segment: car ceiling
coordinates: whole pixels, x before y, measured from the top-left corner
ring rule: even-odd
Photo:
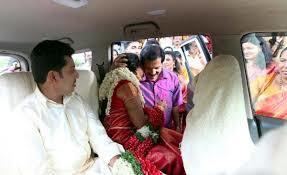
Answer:
[[[14,0],[2,2],[0,9],[0,20],[1,24],[0,37],[0,43],[6,43],[12,45],[17,43],[19,47],[31,45],[43,39],[57,39],[65,36],[70,37],[75,41],[75,47],[79,48],[83,48],[102,43],[106,44],[116,40],[120,40],[125,39],[123,33],[123,27],[128,24],[149,21],[154,21],[160,26],[160,35],[164,36],[180,34],[207,33],[214,35],[235,35],[255,31],[282,31],[286,30],[287,24],[284,19],[287,17],[287,0],[281,0],[215,0],[150,0],[89,0],[88,5],[78,9],[74,9],[57,4],[50,0],[26,0],[24,1]],[[148,15],[147,12],[155,10],[166,10],[166,14],[155,16]]]

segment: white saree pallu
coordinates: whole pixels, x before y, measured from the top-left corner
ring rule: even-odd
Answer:
[[[251,140],[249,132],[245,107],[240,67],[237,61],[233,56],[222,55],[214,58],[199,75],[196,85],[194,95],[194,107],[189,113],[187,117],[186,126],[181,148],[184,165],[187,175],[214,175],[232,172],[248,159],[251,151],[254,146]]]

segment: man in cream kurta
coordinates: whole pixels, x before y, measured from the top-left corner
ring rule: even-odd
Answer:
[[[33,50],[31,55],[32,69],[33,76],[37,86],[34,92],[29,96],[17,107],[12,116],[13,124],[13,129],[11,134],[13,139],[12,150],[13,163],[19,174],[30,175],[72,175],[76,174],[87,175],[100,175],[98,174],[111,175],[110,169],[119,158],[119,154],[124,150],[121,146],[111,140],[107,135],[104,128],[98,118],[97,114],[94,114],[90,108],[79,95],[75,94],[74,89],[76,85],[76,81],[79,75],[75,69],[75,65],[71,56],[75,52],[69,45],[55,40],[47,40],[38,44]],[[94,159],[91,155],[92,151],[100,157]]]
[[[26,174],[48,175],[49,174],[93,174],[110,174],[108,164],[113,157],[119,154],[123,150],[121,146],[112,141],[107,135],[103,127],[98,118],[84,102],[80,96],[74,93],[70,96],[65,96],[63,104],[58,104],[46,98],[37,87],[32,95],[27,97],[21,105],[15,111],[14,116],[17,122],[17,145],[21,146],[22,150],[15,150],[16,156],[14,159],[21,173]],[[100,158],[91,159],[91,147],[94,152],[98,154]]]

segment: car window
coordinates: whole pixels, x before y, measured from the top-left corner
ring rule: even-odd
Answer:
[[[79,51],[72,55],[72,57],[73,59],[77,70],[91,70],[92,62],[92,51],[88,50],[83,50],[85,51]]]
[[[131,53],[140,54],[141,50],[145,45],[150,44],[156,44],[158,43],[165,52],[173,52],[177,59],[176,59],[179,63],[185,69],[186,79],[189,79],[188,76],[194,77],[203,70],[208,61],[212,58],[213,53],[212,47],[212,43],[211,39],[209,35],[190,35],[186,36],[178,36],[157,38],[153,38],[145,39],[134,41],[126,41],[114,42],[112,45],[112,60],[114,60],[119,54],[127,52]],[[189,71],[191,75],[187,75]],[[164,67],[167,64],[163,64]]]
[[[17,72],[21,71],[21,66],[20,62],[17,58],[17,57],[12,56],[0,55],[0,75],[6,73]]]
[[[287,119],[287,106],[286,108],[287,100],[287,38],[285,34],[275,33],[268,35],[257,33],[251,33],[244,36],[241,41],[243,55],[245,62],[246,72],[248,80],[249,87],[253,110],[255,115],[275,118],[278,119]]]

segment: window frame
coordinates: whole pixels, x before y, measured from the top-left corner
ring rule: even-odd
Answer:
[[[245,37],[250,34],[254,34],[253,33],[257,36],[266,37],[270,37],[274,36],[283,35],[287,38],[287,32],[252,32],[244,34],[241,38],[240,41],[241,56],[243,60],[243,67],[245,72],[246,84],[248,88],[247,88],[250,107],[252,114],[252,118],[248,118],[249,128],[251,132],[252,130],[257,132],[258,138],[260,138],[265,134],[270,131],[279,127],[283,125],[286,121],[278,118],[274,118],[271,116],[265,116],[256,114],[254,106],[252,100],[252,96],[250,87],[251,83],[248,77],[247,68],[247,61],[244,56],[243,48],[242,46],[244,37]],[[251,137],[253,133],[251,133]],[[254,140],[258,141],[258,139]]]
[[[21,68],[20,72],[26,72],[31,70],[31,63],[29,59],[28,60],[28,56],[22,53],[17,52],[8,50],[0,50],[0,56],[7,56],[12,57],[18,60],[20,64]]]
[[[81,54],[85,54],[87,52],[91,52],[91,59],[90,62],[91,60],[90,67],[89,69],[77,69],[77,68],[76,66],[76,70],[87,70],[92,71],[93,57],[93,51],[91,49],[87,48],[85,49],[76,50],[75,52],[72,56],[72,58],[74,61],[75,62],[74,58],[73,57],[74,54]],[[86,64],[85,62],[84,64]]]

